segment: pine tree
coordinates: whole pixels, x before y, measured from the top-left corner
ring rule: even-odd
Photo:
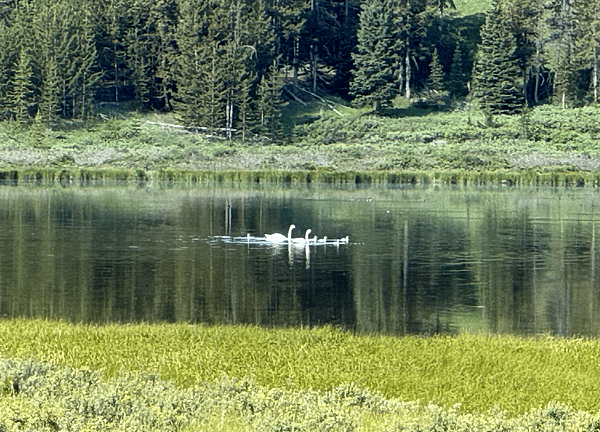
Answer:
[[[582,68],[590,70],[591,79],[590,86],[592,90],[592,99],[594,103],[598,103],[600,80],[600,4],[594,0],[578,0],[575,6],[577,11],[579,26],[578,36],[574,47],[575,51],[574,55],[576,60]]]
[[[49,123],[55,121],[58,117],[60,113],[60,91],[62,78],[59,71],[60,67],[58,58],[60,50],[61,33],[66,30],[63,25],[63,20],[67,16],[61,2],[47,7],[37,16],[35,25],[37,42],[40,52],[41,73],[40,96],[36,119],[37,122]]]
[[[283,125],[281,119],[282,110],[285,105],[281,98],[282,83],[278,78],[278,71],[276,68],[276,60],[270,69],[269,74],[262,77],[257,89],[257,99],[255,109],[255,114],[257,118],[255,130],[258,134],[267,136],[273,139],[279,140],[283,138]]]
[[[13,13],[13,20],[11,34],[18,42],[13,48],[14,52],[8,86],[7,113],[21,124],[27,122],[31,119],[30,112],[35,111],[39,87],[39,67],[37,63],[35,38],[31,36],[35,34],[33,21],[37,11],[36,4],[28,2],[21,2],[16,7]]]
[[[124,39],[126,43],[127,54],[126,60],[127,67],[130,72],[128,81],[134,88],[135,100],[141,105],[145,105],[149,103],[152,96],[152,89],[154,81],[153,77],[155,70],[154,63],[151,55],[152,49],[150,45],[152,41],[150,33],[149,12],[151,8],[151,3],[147,0],[133,0],[129,12],[130,22],[125,31]]]
[[[20,51],[16,72],[12,79],[12,85],[10,97],[10,111],[17,122],[22,123],[28,122],[31,118],[29,111],[35,105],[34,92],[35,88],[34,81],[34,77],[32,63],[33,63],[31,51],[24,47]]]
[[[549,22],[550,32],[550,39],[548,43],[549,55],[549,65],[554,77],[553,102],[564,108],[575,100],[576,97],[574,85],[576,81],[574,77],[576,67],[573,56],[576,33],[575,27],[576,19],[574,4],[575,0],[552,0],[549,5],[553,12]]]
[[[172,109],[171,102],[171,95],[172,91],[175,87],[175,72],[177,55],[175,37],[175,33],[177,26],[177,19],[179,12],[178,3],[171,0],[154,0],[150,10],[150,27],[152,30],[149,43],[152,50],[152,56],[155,66],[153,93],[154,97],[153,101],[155,105],[168,111]]]
[[[72,116],[81,118],[83,121],[89,116],[92,99],[96,85],[104,73],[98,66],[98,56],[95,41],[95,24],[92,20],[91,13],[85,10],[81,10],[79,18],[80,25],[75,30],[75,51],[71,61],[71,67],[69,77],[69,85],[72,90],[73,98],[73,107]]]
[[[468,92],[467,86],[468,76],[465,71],[466,67],[466,55],[463,50],[463,41],[459,38],[457,41],[452,60],[451,67],[448,79],[448,87],[450,92],[453,96],[462,97],[466,96]]]
[[[93,9],[91,15],[99,18],[98,38],[102,49],[99,53],[99,64],[104,73],[103,85],[111,90],[113,102],[121,102],[123,98],[123,87],[126,82],[129,73],[126,61],[127,56],[125,35],[128,23],[126,19],[129,7],[128,0],[100,0],[96,2],[92,2]]]
[[[198,126],[202,123],[201,100],[203,95],[201,81],[206,77],[202,77],[205,62],[212,54],[203,43],[200,47],[205,36],[200,15],[203,11],[191,0],[185,0],[181,5],[181,18],[178,25],[175,38],[179,49],[175,78],[178,82],[177,107],[182,120],[187,124]]]
[[[14,72],[14,50],[15,52],[14,42],[16,39],[12,36],[10,27],[5,26],[5,24],[0,24],[0,120],[5,119],[10,117],[9,107],[10,109],[9,97],[10,89]]]
[[[393,0],[374,0],[363,4],[360,16],[360,22],[358,31],[356,52],[352,53],[355,66],[353,73],[353,80],[350,86],[350,93],[355,97],[355,101],[359,106],[371,105],[376,112],[390,106],[392,101],[400,92],[403,73],[403,60],[404,45],[400,35],[402,29],[398,26],[400,11]]]
[[[430,65],[430,72],[427,81],[428,89],[435,92],[440,92],[445,90],[444,82],[445,76],[442,66],[439,60],[437,48],[435,48],[432,55],[432,59]]]
[[[525,100],[522,90],[522,83],[521,70],[516,53],[517,48],[516,37],[511,31],[512,27],[509,14],[500,8],[499,1],[494,1],[486,16],[486,21],[481,31],[482,42],[479,46],[474,68],[473,83],[474,95],[480,102],[484,108],[492,114],[507,114],[520,112],[523,107]]]

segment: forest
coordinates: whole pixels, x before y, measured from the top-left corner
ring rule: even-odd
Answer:
[[[493,0],[486,13],[463,16],[457,14],[452,0],[83,0],[8,0],[0,2],[0,119],[27,124],[35,121],[50,124],[60,119],[85,120],[93,115],[96,104],[132,102],[137,108],[174,112],[185,126],[222,133],[226,138],[260,135],[282,139],[281,112],[286,103],[315,95],[335,94],[360,106],[372,107],[375,113],[384,114],[399,95],[435,109],[442,100],[445,106],[459,107],[462,100],[472,101],[488,114],[518,113],[530,106],[549,103],[563,107],[583,106],[597,103],[600,60],[600,4],[594,0]]]

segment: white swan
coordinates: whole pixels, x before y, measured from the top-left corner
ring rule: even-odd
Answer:
[[[307,229],[306,233],[304,238],[296,238],[292,239],[293,244],[296,245],[301,246],[308,245],[310,241],[309,236],[311,229]]]
[[[270,242],[275,243],[281,243],[290,242],[292,241],[291,236],[292,231],[295,227],[294,223],[289,228],[287,237],[280,233],[269,234],[265,234],[265,238]]]

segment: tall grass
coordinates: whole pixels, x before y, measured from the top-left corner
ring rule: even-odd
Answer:
[[[104,326],[72,325],[66,323],[15,319],[0,322],[0,355],[12,358],[33,358],[57,365],[102,371],[105,377],[118,377],[123,371],[152,373],[183,387],[212,382],[223,377],[252,378],[257,384],[271,388],[330,390],[342,384],[351,384],[380,393],[387,398],[433,403],[445,407],[461,404],[461,410],[468,412],[484,412],[496,406],[516,415],[555,402],[563,403],[576,409],[595,412],[600,410],[600,341],[594,340],[472,335],[426,338],[416,337],[358,336],[332,328],[302,329],[266,329],[251,327],[168,325],[108,325]]]

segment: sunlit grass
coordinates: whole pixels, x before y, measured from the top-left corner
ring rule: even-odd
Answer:
[[[485,13],[490,8],[491,4],[491,0],[454,0],[455,5],[457,11],[460,16],[464,16],[479,13]]]
[[[223,375],[240,378],[251,377],[260,385],[270,388],[283,388],[329,390],[343,384],[353,384],[379,392],[386,397],[410,401],[431,402],[447,408],[461,403],[461,409],[468,412],[482,412],[496,406],[511,413],[521,413],[544,406],[551,401],[564,403],[574,408],[591,412],[600,411],[600,399],[596,396],[600,390],[600,342],[593,340],[470,335],[428,338],[413,337],[359,336],[330,328],[306,329],[266,329],[251,327],[212,327],[180,325],[122,325],[93,326],[17,319],[0,322],[0,355],[13,358],[33,358],[61,366],[99,370],[107,377],[116,377],[123,371],[139,371],[155,374],[180,386],[187,387],[220,379]]]

